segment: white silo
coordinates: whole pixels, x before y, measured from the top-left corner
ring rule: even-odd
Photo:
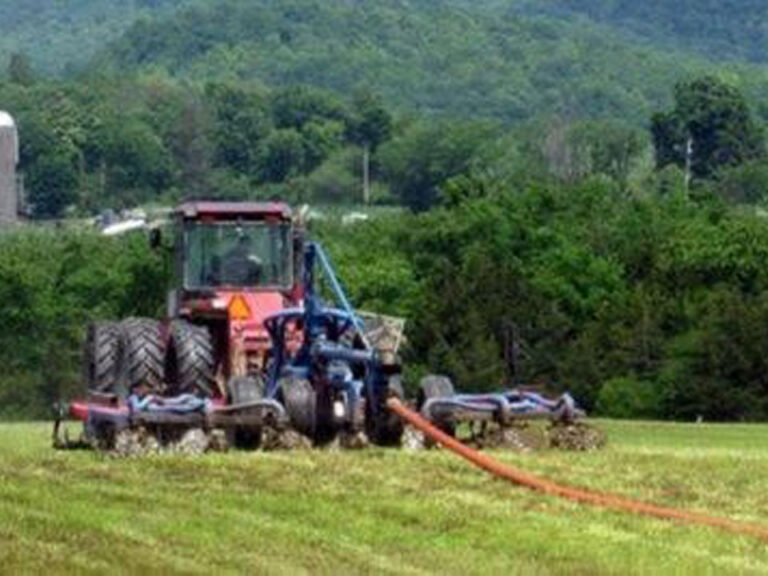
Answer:
[[[16,169],[19,159],[19,143],[17,127],[15,122],[9,114],[0,110],[0,225],[15,223],[18,219],[18,199]]]

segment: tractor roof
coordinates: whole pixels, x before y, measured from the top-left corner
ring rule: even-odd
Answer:
[[[241,202],[219,201],[195,201],[181,204],[177,209],[176,213],[187,219],[193,219],[207,217],[226,219],[244,218],[248,219],[269,218],[291,219],[293,210],[286,203],[280,202]]]

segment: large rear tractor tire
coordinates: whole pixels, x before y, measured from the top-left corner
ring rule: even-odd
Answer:
[[[119,366],[120,346],[119,329],[117,324],[112,322],[100,322],[89,325],[84,353],[85,373],[89,391],[104,394],[117,393],[118,383],[120,375]]]
[[[405,397],[401,377],[398,373],[389,376],[387,389],[382,390],[384,397],[375,398],[374,400],[378,405],[378,410],[374,410],[374,406],[371,406],[370,402],[366,402],[366,433],[370,441],[375,445],[389,447],[397,447],[401,445],[404,431],[404,424],[400,417],[386,408],[386,401],[391,395],[402,401]]]
[[[120,323],[121,355],[120,370],[121,374],[118,393],[122,396],[128,395],[133,387],[143,385],[154,391],[160,392],[164,382],[165,352],[165,345],[162,337],[159,323],[154,320],[138,318],[131,318]]]
[[[215,360],[213,346],[209,330],[205,327],[191,324],[185,321],[174,321],[171,328],[171,341],[168,353],[168,373],[169,381],[173,384],[175,392],[196,394],[206,397],[214,396],[215,384]]]
[[[235,405],[256,402],[262,399],[264,394],[264,386],[261,380],[251,377],[232,378],[227,385],[227,399],[229,405]],[[262,431],[260,427],[235,427],[227,430],[227,444],[232,447],[245,450],[255,450],[261,445]],[[248,414],[248,409],[244,409],[240,414]]]

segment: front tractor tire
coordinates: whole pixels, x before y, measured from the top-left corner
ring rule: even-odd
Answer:
[[[120,369],[120,331],[117,323],[111,322],[100,322],[92,324],[88,327],[84,358],[86,377],[89,392],[105,394],[116,393],[119,387]]]
[[[192,324],[185,321],[174,321],[171,326],[171,341],[168,353],[168,378],[176,393],[189,393],[196,394],[206,397],[213,397],[215,388],[215,371],[216,365],[213,344],[209,330],[205,327]]]
[[[120,366],[121,376],[117,392],[121,396],[126,397],[134,386],[144,385],[156,392],[161,392],[164,381],[165,355],[165,345],[161,330],[160,323],[154,320],[141,318],[130,318],[120,323],[120,337],[121,359]]]

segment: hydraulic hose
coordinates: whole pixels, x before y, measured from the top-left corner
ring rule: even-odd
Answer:
[[[404,420],[444,447],[482,469],[498,477],[539,492],[590,505],[675,521],[686,524],[713,527],[736,534],[752,536],[768,542],[768,527],[744,523],[724,518],[713,517],[705,514],[670,508],[634,500],[616,495],[606,494],[562,485],[528,473],[513,466],[500,463],[492,458],[465,445],[436,427],[418,413],[410,409],[397,398],[393,397],[387,400],[387,407]]]

